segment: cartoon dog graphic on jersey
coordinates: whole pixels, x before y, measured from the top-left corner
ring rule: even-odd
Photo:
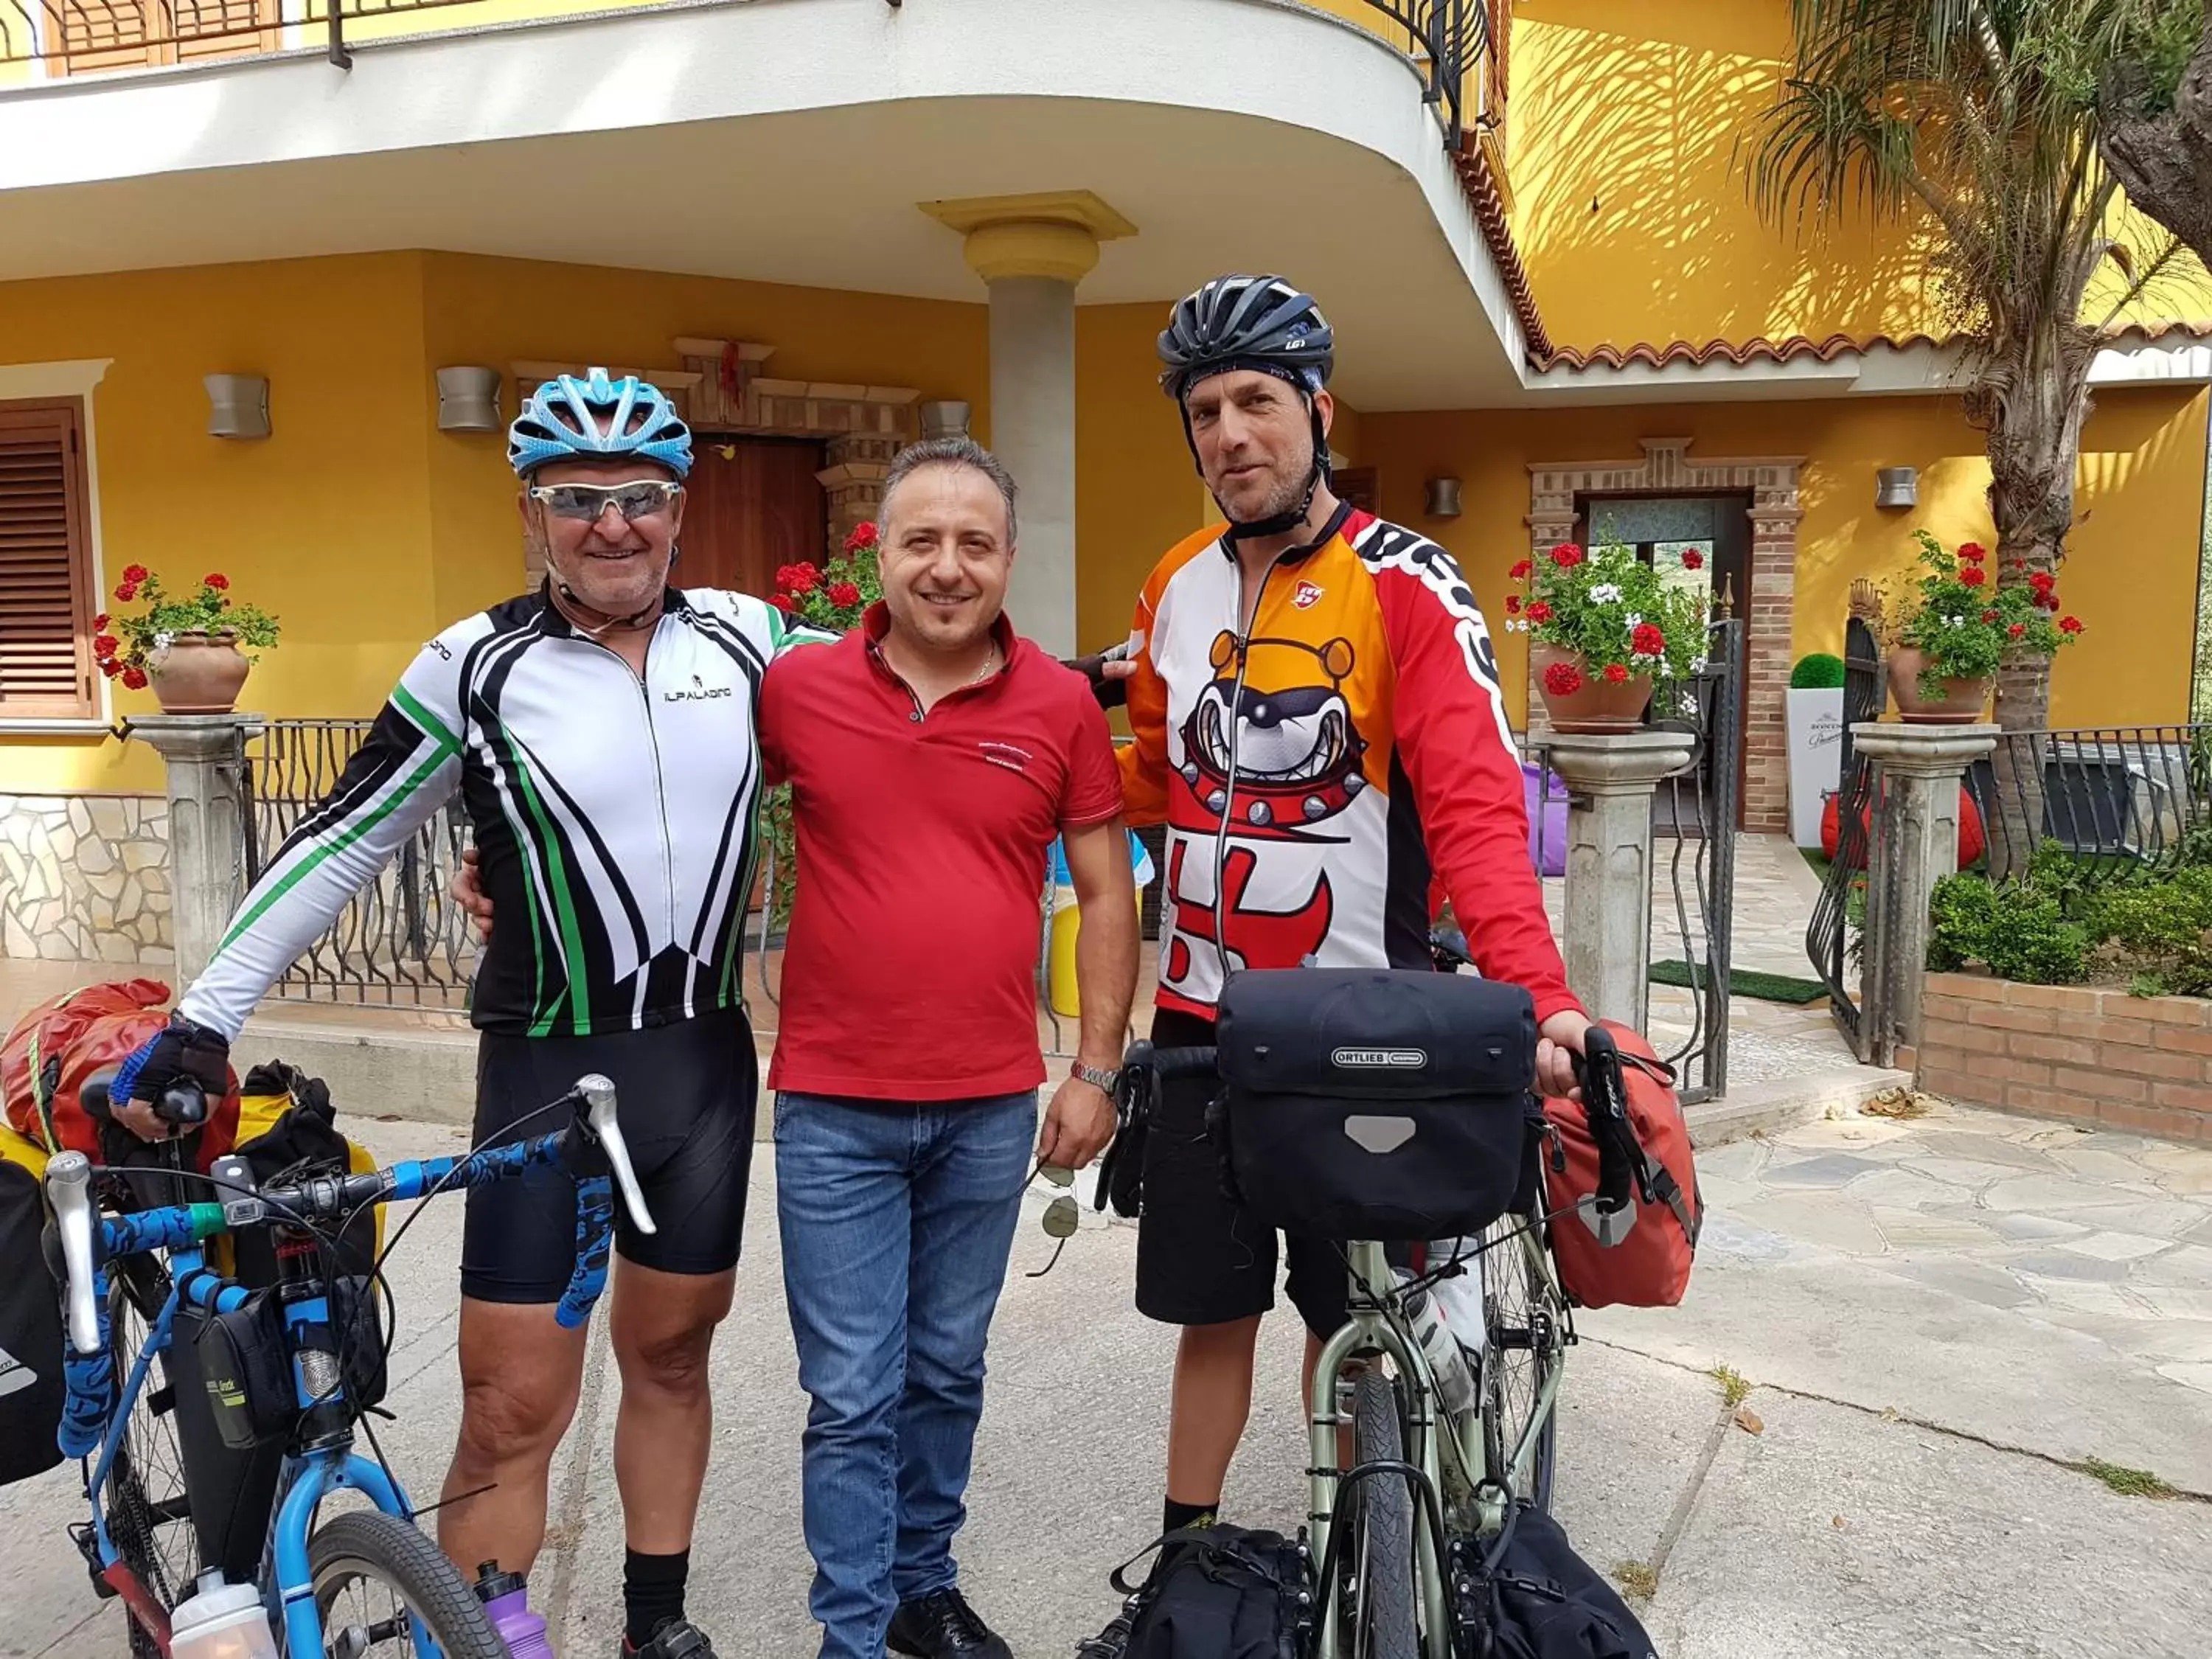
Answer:
[[[1240,689],[1236,636],[1225,630],[1215,639],[1210,659],[1216,677],[1202,691],[1180,730],[1184,757],[1179,773],[1189,793],[1170,790],[1170,817],[1179,827],[1211,831],[1218,827],[1228,799],[1232,758],[1237,779],[1231,831],[1241,837],[1304,839],[1306,831],[1342,811],[1369,782],[1360,767],[1368,748],[1340,688],[1357,662],[1352,642],[1340,636],[1318,647],[1295,641],[1258,637],[1248,643]]]
[[[1317,647],[1301,641],[1261,637],[1245,646],[1241,687],[1237,637],[1225,630],[1216,638],[1210,656],[1214,674],[1181,726],[1180,787],[1169,790],[1168,817],[1176,828],[1210,836],[1220,830],[1226,811],[1228,840],[1219,875],[1226,939],[1217,945],[1249,967],[1296,967],[1318,951],[1329,928],[1334,902],[1326,871],[1317,873],[1310,896],[1293,910],[1247,908],[1243,902],[1271,843],[1344,840],[1326,826],[1370,784],[1362,767],[1369,749],[1341,688],[1356,664],[1354,647],[1341,636]],[[1185,887],[1186,842],[1177,839],[1170,853],[1167,890],[1176,900],[1176,935],[1170,945],[1166,978],[1171,985],[1188,977],[1190,944],[1216,945],[1217,915],[1212,897],[1200,899]]]

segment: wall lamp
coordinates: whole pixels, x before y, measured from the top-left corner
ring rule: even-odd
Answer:
[[[460,432],[495,432],[502,428],[499,404],[503,376],[498,369],[471,366],[442,367],[434,372],[438,392],[438,426],[441,430]]]
[[[1883,509],[1903,509],[1917,506],[1917,471],[1912,466],[1877,468],[1876,507]]]
[[[967,401],[955,399],[924,401],[917,407],[921,439],[926,440],[969,436],[971,406]]]
[[[268,380],[261,376],[217,374],[204,376],[204,385],[210,404],[210,434],[221,438],[259,439],[270,435]]]
[[[1438,519],[1455,518],[1462,515],[1462,480],[1454,477],[1442,477],[1428,480],[1426,485],[1425,511],[1428,517]]]

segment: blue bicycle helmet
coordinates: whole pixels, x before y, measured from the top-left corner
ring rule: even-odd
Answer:
[[[604,368],[592,367],[584,379],[562,374],[541,385],[526,401],[509,428],[508,460],[518,476],[527,477],[538,467],[557,460],[636,457],[665,466],[680,479],[687,477],[693,459],[690,431],[667,397],[656,387],[631,375],[613,380]]]

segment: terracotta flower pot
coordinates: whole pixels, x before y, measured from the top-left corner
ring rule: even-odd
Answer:
[[[1924,652],[1914,647],[1899,647],[1889,655],[1887,668],[1891,690],[1902,721],[1916,724],[1972,724],[1981,720],[1992,690],[1993,678],[1947,678],[1942,681],[1942,695],[1932,698],[1923,693],[1919,679],[1927,660]]]
[[[165,651],[149,663],[149,678],[162,710],[173,714],[216,714],[231,712],[252,665],[238,650],[234,635],[227,630],[213,635],[192,630],[176,635]]]
[[[1583,662],[1581,655],[1541,641],[1531,641],[1530,652],[1537,684],[1553,729],[1566,733],[1601,733],[1638,729],[1651,694],[1651,676],[1636,675],[1622,682],[1609,682]],[[1565,695],[1553,691],[1547,683],[1550,668],[1561,664],[1571,665],[1581,678],[1581,685]]]

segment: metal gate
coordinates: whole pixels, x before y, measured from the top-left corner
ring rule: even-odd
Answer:
[[[1863,927],[1864,881],[1873,794],[1872,763],[1856,755],[1850,732],[1855,723],[1879,719],[1886,702],[1884,670],[1875,630],[1869,617],[1856,613],[1847,620],[1842,743],[1838,804],[1838,848],[1807,931],[1806,951],[1817,975],[1828,989],[1832,1015],[1855,1054],[1863,1054],[1861,1008],[1853,987],[1858,976],[1857,949],[1850,936]]]

